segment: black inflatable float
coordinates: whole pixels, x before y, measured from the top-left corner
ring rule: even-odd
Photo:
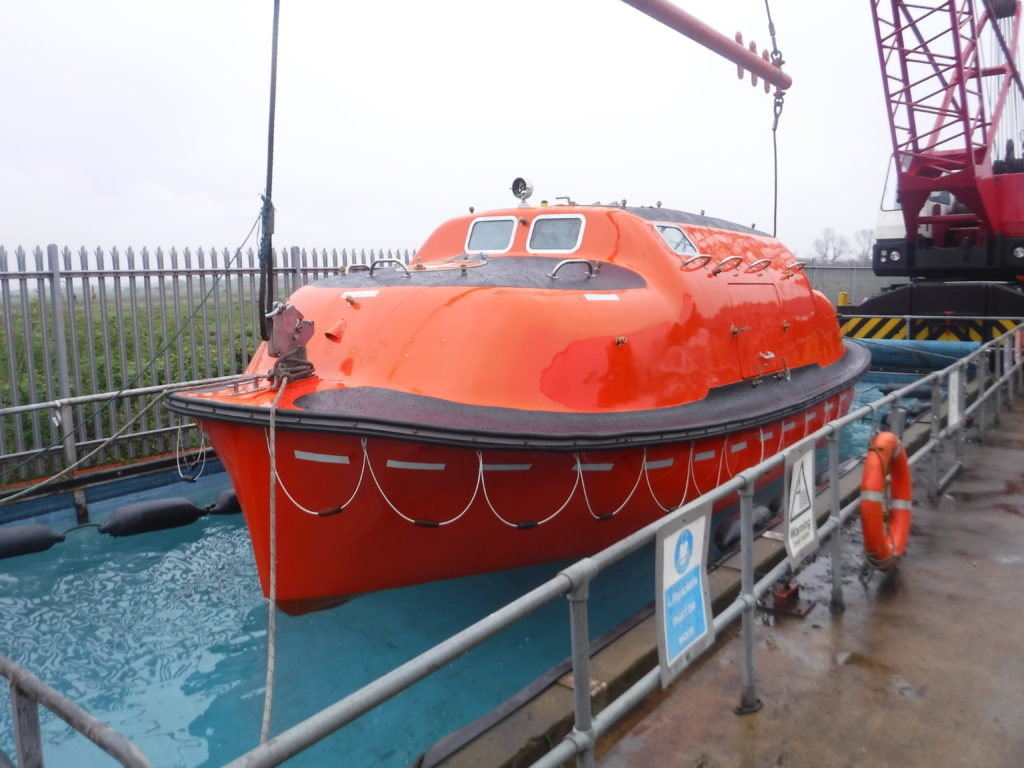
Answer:
[[[185,497],[173,497],[133,503],[117,508],[99,528],[99,532],[117,536],[125,536],[182,526],[194,522],[207,512]]]
[[[714,536],[714,544],[722,552],[728,551],[739,544],[741,535],[740,518],[738,511],[734,516],[724,521],[716,528]],[[761,504],[755,504],[752,510],[753,514],[754,530],[756,531],[764,527],[775,515],[768,505]]]
[[[0,558],[4,558],[47,550],[56,543],[64,541],[65,537],[47,526],[40,524],[25,525],[0,528]]]
[[[930,385],[921,385],[912,389],[903,396],[925,400],[930,400],[932,397],[932,390]],[[895,383],[881,386],[878,388],[884,396],[890,394],[906,386],[906,383]]]
[[[236,514],[241,512],[237,497],[233,489],[229,488],[221,492],[213,503],[207,507],[208,513],[214,515]]]

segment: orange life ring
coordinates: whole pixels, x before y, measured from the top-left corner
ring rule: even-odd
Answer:
[[[912,497],[912,482],[908,459],[898,437],[890,432],[880,432],[872,441],[866,456],[862,477],[860,511],[865,551],[868,562],[883,571],[896,565],[904,554],[910,530]],[[890,492],[887,500],[887,485]]]

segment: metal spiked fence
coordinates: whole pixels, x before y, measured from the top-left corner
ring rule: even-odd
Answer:
[[[172,384],[241,374],[259,340],[256,303],[259,270],[254,250],[234,253],[227,249],[71,249],[51,245],[28,252],[20,247],[10,254],[0,246],[0,474],[0,488],[58,472],[134,420],[130,429],[84,464],[85,469],[149,458],[199,446],[194,430],[160,407],[142,412],[153,392]],[[379,258],[409,259],[410,251],[285,248],[277,252],[277,285],[283,297],[308,282],[337,273],[350,264],[368,264]]]

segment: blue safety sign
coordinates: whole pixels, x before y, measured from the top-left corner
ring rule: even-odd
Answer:
[[[666,686],[701,652],[714,642],[714,629],[711,614],[706,571],[708,536],[711,508],[710,504],[703,504],[690,510],[662,528],[657,534],[656,547],[656,613],[659,629],[659,656],[662,686]]]

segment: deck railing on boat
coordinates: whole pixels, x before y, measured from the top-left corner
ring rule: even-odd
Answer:
[[[13,726],[16,748],[16,763],[0,750],[0,768],[42,768],[44,761],[38,706],[42,706],[66,722],[75,730],[93,742],[127,768],[152,768],[152,764],[136,745],[49,686],[2,654],[0,654],[0,675],[9,681]]]
[[[590,681],[590,649],[587,596],[590,582],[607,567],[656,540],[657,532],[700,506],[739,493],[741,534],[741,583],[738,597],[714,616],[715,635],[740,618],[743,653],[739,709],[754,707],[758,701],[754,670],[755,613],[759,600],[794,569],[783,550],[762,576],[755,575],[753,495],[755,480],[784,464],[786,454],[777,454],[599,553],[576,562],[545,583],[380,678],[349,695],[228,764],[224,768],[261,768],[282,763],[559,596],[566,596],[570,604],[570,631],[572,642],[572,680]],[[826,424],[787,450],[789,454],[826,442],[828,459],[827,520],[818,528],[819,544],[829,541],[833,608],[842,609],[841,542],[843,523],[859,509],[860,499],[856,492],[850,500],[841,498],[838,445],[841,430],[868,417],[876,426],[887,408],[890,428],[903,437],[907,415],[901,399],[924,386],[932,394],[927,426],[919,428],[917,444],[906,441],[912,467],[928,460],[925,470],[928,496],[936,499],[965,465],[965,431],[969,423],[983,436],[988,422],[997,422],[1004,403],[1012,401],[1024,390],[1024,324],[1019,325],[959,360]],[[562,741],[533,763],[533,768],[555,768],[574,758],[585,768],[594,765],[594,748],[598,739],[660,685],[660,670],[657,665],[595,715],[589,685],[574,685],[575,725]],[[943,471],[944,447],[952,445],[952,463]]]

